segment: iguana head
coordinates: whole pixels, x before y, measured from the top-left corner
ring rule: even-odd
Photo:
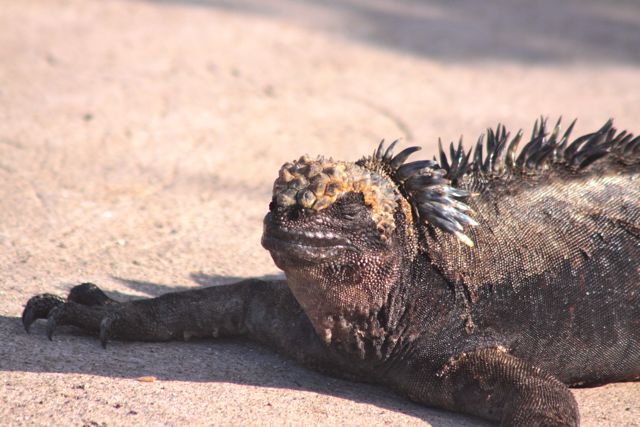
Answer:
[[[292,291],[309,316],[319,332],[324,331],[330,338],[335,316],[366,316],[379,310],[386,303],[390,289],[395,284],[418,249],[418,223],[427,223],[455,234],[466,243],[471,242],[462,232],[463,224],[475,223],[466,213],[469,209],[457,199],[466,195],[463,191],[450,187],[444,171],[433,161],[404,162],[419,147],[410,147],[393,157],[394,142],[386,151],[382,142],[374,154],[355,163],[303,156],[298,160],[283,165],[274,184],[270,211],[265,218],[262,244],[271,254],[275,262],[285,273]]]

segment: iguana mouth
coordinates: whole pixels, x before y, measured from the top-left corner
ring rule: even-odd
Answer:
[[[336,257],[340,254],[347,250],[357,250],[349,239],[342,237],[335,233],[317,230],[302,230],[271,224],[265,219],[264,229],[262,239],[262,246],[273,254],[277,254],[284,257],[316,262],[331,259]]]

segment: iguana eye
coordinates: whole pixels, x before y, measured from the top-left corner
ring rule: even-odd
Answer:
[[[336,207],[339,213],[340,218],[348,221],[352,221],[357,219],[361,214],[363,210],[363,205],[364,201],[361,194],[356,194],[352,193],[352,194],[341,196],[336,203]]]

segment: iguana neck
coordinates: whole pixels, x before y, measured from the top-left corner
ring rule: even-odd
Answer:
[[[393,325],[389,324],[388,314],[391,303],[390,297],[397,293],[397,289],[403,282],[400,272],[406,271],[400,257],[389,257],[373,264],[371,269],[365,268],[351,269],[344,267],[338,268],[331,274],[321,272],[315,273],[299,269],[285,272],[292,292],[305,311],[320,338],[328,345],[335,346],[362,359],[381,356],[381,348],[384,340],[393,334]]]

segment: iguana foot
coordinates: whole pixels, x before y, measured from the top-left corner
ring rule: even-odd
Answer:
[[[456,391],[455,400],[461,410],[475,409],[471,412],[489,419],[499,418],[501,426],[574,427],[579,426],[579,415],[577,403],[570,390],[556,378],[530,363],[508,354],[503,348],[488,348],[469,353],[464,353],[451,361],[448,367],[448,373],[444,375]]]
[[[65,300],[63,298],[50,294],[41,294],[33,297],[28,301],[22,314],[22,323],[27,333],[29,333],[31,325],[38,319],[47,318],[49,314],[52,310],[65,304]]]
[[[574,397],[566,387],[559,386],[550,391],[539,387],[532,388],[527,395],[522,395],[515,397],[513,402],[505,408],[505,412],[500,425],[507,426],[550,427],[579,427],[579,416],[578,407]]]
[[[164,294],[160,297],[122,302],[118,302],[110,298],[95,285],[86,283],[73,287],[66,300],[50,294],[44,294],[33,297],[27,302],[22,317],[24,327],[28,332],[31,325],[36,319],[47,319],[47,336],[51,339],[57,327],[61,325],[71,325],[98,336],[103,346],[111,339],[131,341],[166,341],[174,339],[187,339],[201,337],[216,337],[244,335],[247,331],[245,320],[249,302],[253,300],[257,290],[262,290],[260,295],[267,294],[271,289],[268,283],[257,280],[247,280],[236,284]]]
[[[32,297],[27,303],[22,314],[22,322],[25,329],[28,333],[32,324],[38,319],[47,319],[46,336],[51,340],[56,327],[60,325],[73,325],[92,332],[98,332],[103,348],[111,334],[111,327],[123,305],[109,297],[93,283],[83,283],[72,288],[66,300],[60,297],[50,294],[43,294]]]

